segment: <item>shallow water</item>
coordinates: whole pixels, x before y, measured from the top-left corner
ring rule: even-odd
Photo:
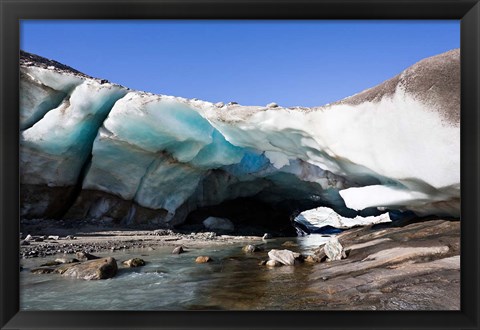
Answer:
[[[319,235],[311,235],[304,237],[275,239],[266,241],[263,251],[252,254],[246,254],[241,251],[246,242],[195,249],[189,249],[187,253],[176,255],[171,254],[173,247],[158,248],[154,251],[132,250],[98,253],[99,256],[113,256],[119,262],[134,257],[142,257],[148,264],[140,268],[120,269],[116,277],[112,279],[95,281],[87,281],[63,277],[58,274],[48,274],[40,275],[30,273],[30,268],[37,267],[48,260],[54,260],[56,257],[27,259],[20,261],[24,268],[20,275],[20,305],[22,310],[203,310],[208,309],[249,310],[308,309],[308,304],[305,300],[308,277],[312,266],[307,264],[271,268],[257,265],[262,260],[267,259],[267,252],[271,249],[289,249],[293,251],[307,253],[328,239]],[[207,264],[195,264],[194,259],[200,255],[210,255],[215,261]],[[281,246],[287,239],[296,242],[299,246],[289,247]]]

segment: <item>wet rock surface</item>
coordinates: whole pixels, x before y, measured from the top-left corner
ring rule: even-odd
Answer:
[[[460,309],[460,222],[436,220],[412,224],[398,228],[377,229],[369,227],[350,230],[337,236],[338,240],[348,252],[348,259],[314,264],[312,272],[309,277],[310,286],[307,290],[314,299],[329,301],[328,309],[346,309],[429,310],[433,309],[456,310]],[[322,248],[316,250],[315,256],[319,257],[324,253]]]
[[[274,249],[268,252],[269,260],[273,260],[281,264],[290,266],[294,265],[296,260],[300,257],[300,253],[296,253],[292,251],[288,250],[276,250]]]
[[[214,260],[211,257],[207,256],[198,256],[195,260],[195,262],[200,264],[202,263],[206,263],[211,262]]]
[[[336,237],[333,237],[324,245],[323,249],[329,261],[339,260],[344,259],[347,257],[343,247],[340,243],[338,239]]]
[[[246,253],[252,253],[260,251],[260,248],[258,246],[250,244],[249,244],[245,246],[241,249]]]
[[[63,276],[86,280],[96,280],[112,278],[116,275],[118,269],[116,260],[112,257],[108,257],[87,261],[82,263],[74,264],[65,264],[66,267],[63,268],[61,274]]]
[[[180,254],[185,253],[185,251],[182,246],[178,246],[177,248],[176,246],[172,252],[172,254]]]
[[[143,266],[146,264],[144,260],[140,258],[134,258],[127,260],[121,263],[124,265],[130,268],[138,267]]]
[[[266,267],[267,266],[272,267],[277,267],[282,265],[282,263],[276,260],[271,259],[265,262]]]

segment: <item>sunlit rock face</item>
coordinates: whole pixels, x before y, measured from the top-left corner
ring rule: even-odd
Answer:
[[[353,217],[366,210],[381,213],[388,209],[412,211],[420,215],[444,215],[458,217],[460,208],[460,80],[459,49],[421,61],[385,83],[333,104],[314,108],[291,108],[213,104],[205,101],[140,92],[87,76],[59,63],[26,53],[21,54],[20,124],[21,130],[21,212],[23,217],[52,217],[110,219],[130,224],[146,222],[169,226],[181,225],[192,211],[246,198],[281,207],[292,213],[319,206],[327,206],[344,216]]]

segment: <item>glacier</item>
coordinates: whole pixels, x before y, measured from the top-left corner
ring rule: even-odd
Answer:
[[[460,217],[460,51],[456,49],[420,61],[384,83],[337,102],[318,107],[244,106],[232,102],[227,104],[135,91],[107,81],[88,76],[60,63],[21,51],[20,68],[20,150],[21,216],[25,218],[107,219],[126,224],[148,223],[168,227],[180,226],[197,210],[223,205],[229,201],[248,199],[286,211],[286,221],[292,221],[291,216],[307,209],[329,207],[342,216],[352,218],[360,215],[373,216],[392,210],[426,215]]]

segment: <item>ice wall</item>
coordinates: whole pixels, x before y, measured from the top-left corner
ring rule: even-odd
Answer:
[[[86,76],[72,69],[31,54],[21,54],[28,60],[21,61],[21,82],[20,99],[22,215],[26,217],[47,217],[51,216],[107,218],[128,222],[152,222],[170,225],[181,224],[190,211],[240,197],[251,197],[273,204],[297,200],[299,205],[330,206],[340,214],[352,216],[366,208],[410,210],[420,215],[436,214],[458,217],[460,208],[459,50],[454,50],[419,62],[385,83],[333,104],[315,108],[287,108],[214,104],[204,101],[132,91],[120,86]]]

